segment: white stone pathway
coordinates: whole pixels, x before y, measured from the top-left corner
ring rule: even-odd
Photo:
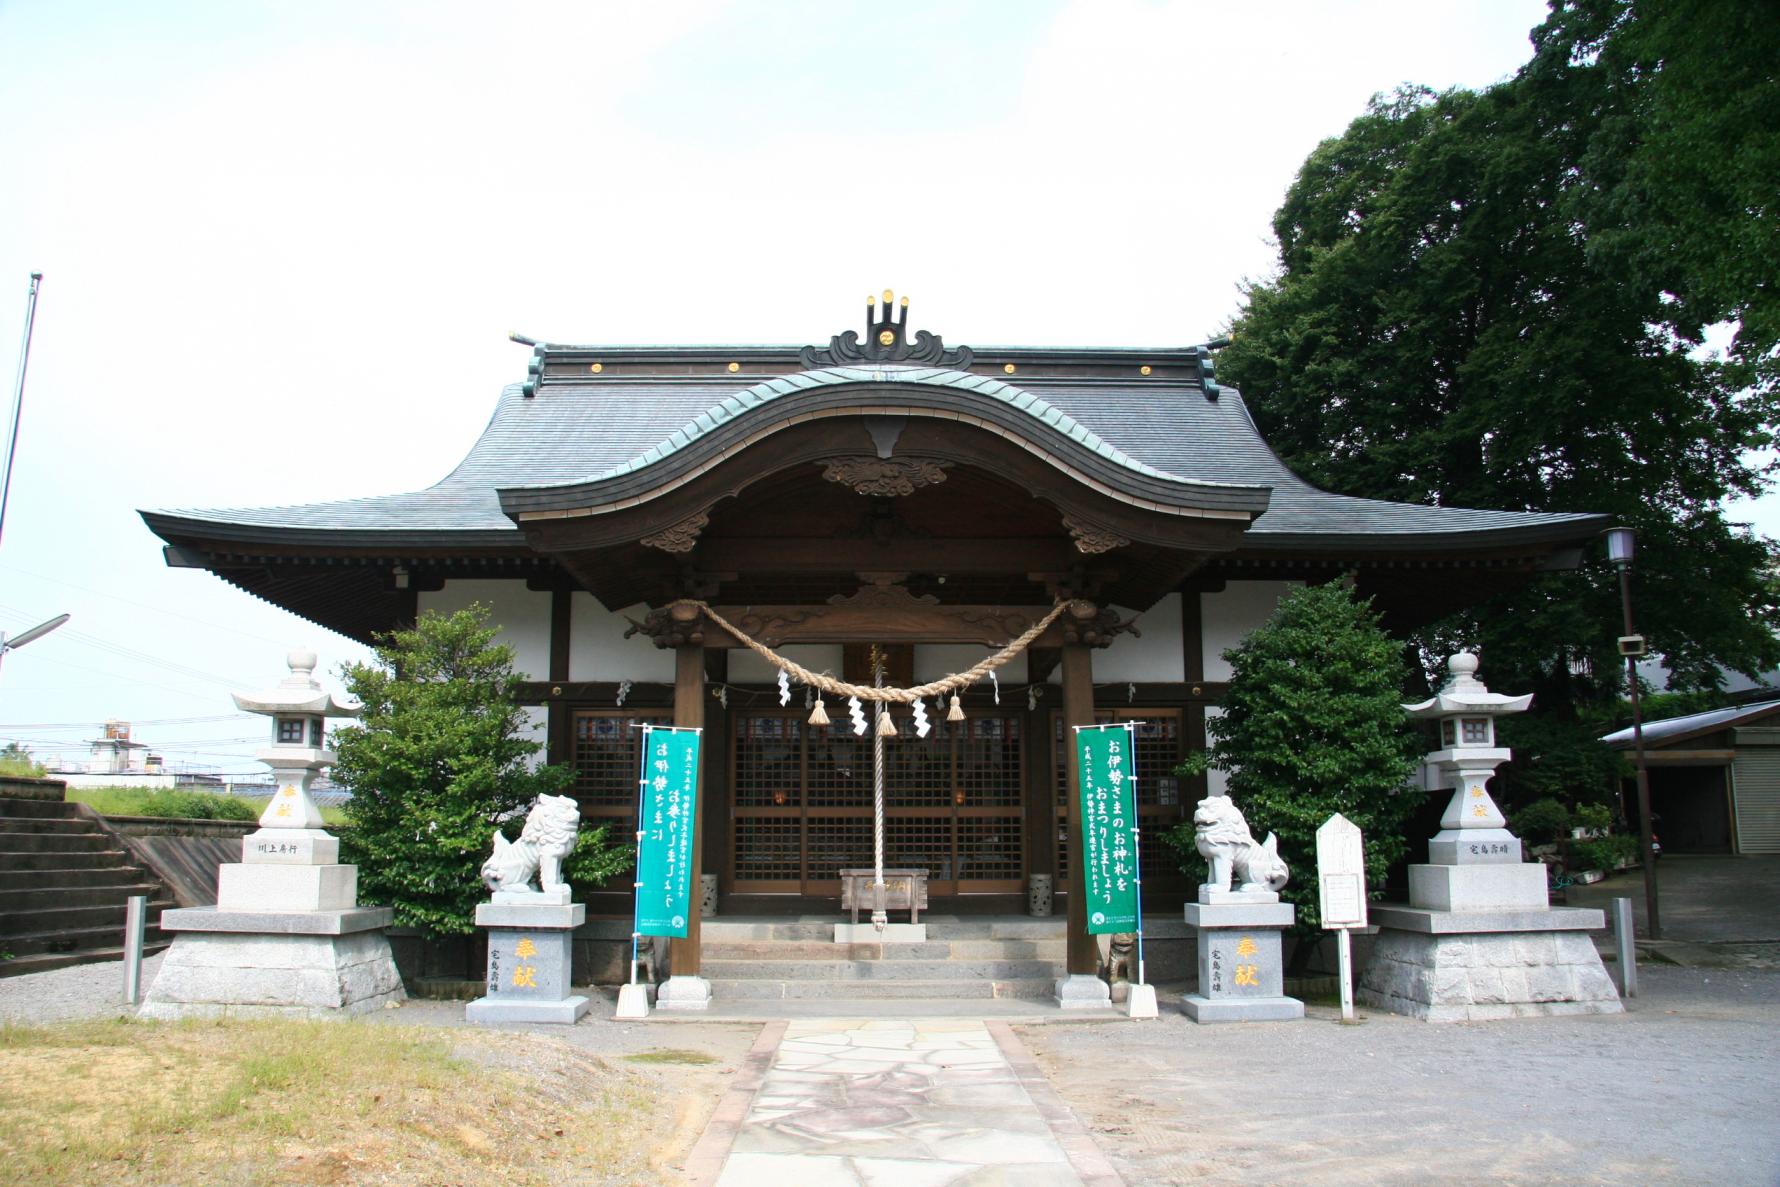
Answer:
[[[1026,1187],[1113,1187],[1122,1181],[1054,1093],[1006,1026],[977,1020],[915,1019],[867,1020],[822,1019],[790,1021],[741,1123],[716,1181],[718,1187],[987,1187],[1011,1183]]]

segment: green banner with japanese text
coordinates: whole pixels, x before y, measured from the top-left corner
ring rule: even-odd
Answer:
[[[1138,907],[1135,798],[1134,731],[1129,723],[1076,729],[1076,736],[1083,843],[1083,879],[1089,933],[1095,934],[1136,932]]]
[[[693,906],[695,871],[692,867],[693,837],[696,823],[701,732],[693,729],[644,728],[640,799],[642,814],[638,824],[636,907],[637,931],[640,935],[686,937]]]

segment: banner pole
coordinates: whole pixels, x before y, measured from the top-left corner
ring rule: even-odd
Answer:
[[[649,737],[654,727],[643,723],[636,813],[635,848],[635,864],[636,872],[633,882],[633,912],[632,951],[629,983],[635,986],[638,982],[640,927],[640,894],[643,884],[641,880],[641,845],[644,835],[644,798],[648,781],[646,775],[649,759]]]
[[[1133,864],[1136,904],[1136,941],[1137,981],[1139,985],[1146,984],[1145,973],[1142,904],[1141,834],[1138,812],[1137,776],[1133,775],[1129,781],[1132,789],[1132,812]],[[1126,727],[1135,772],[1135,724]]]

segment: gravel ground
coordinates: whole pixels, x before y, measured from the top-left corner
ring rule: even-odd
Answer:
[[[1643,994],[1624,1015],[1437,1025],[1371,1013],[1360,1026],[1341,1026],[1335,1010],[1313,1006],[1305,1022],[1196,1027],[1166,999],[1159,1022],[1021,1027],[1022,1037],[1064,1098],[1133,1183],[1391,1184],[1480,1182],[1780,1184],[1780,970],[1743,968],[1677,968],[1646,964],[1639,970]],[[519,1027],[600,1056],[697,1052],[713,1061],[701,1067],[661,1068],[665,1083],[691,1095],[681,1127],[692,1136],[759,1030],[747,1023],[620,1024],[609,1020],[610,1004],[596,1003],[596,1018],[574,1027]],[[121,965],[112,962],[0,980],[0,1023],[31,1023],[124,1015]],[[463,1027],[463,1003],[418,1001],[370,1017],[373,1024]],[[159,962],[145,962],[145,987]]]
[[[611,1001],[595,1002],[592,1018],[576,1026],[514,1026],[501,1029],[552,1036],[593,1054],[620,1056],[672,1049],[712,1056],[720,1067],[733,1067],[747,1051],[759,1031],[759,1025],[738,1022],[667,1026],[611,1022]],[[78,966],[0,979],[0,1024],[36,1024],[134,1015],[123,1001],[123,971],[121,961]],[[371,1023],[454,1028],[467,1026],[462,1001],[411,1000],[402,1006],[367,1016]],[[163,957],[158,954],[143,961],[142,987],[146,995]]]
[[[94,1018],[132,1016],[134,1011],[124,1004],[124,974],[121,960],[105,963],[80,965],[44,972],[0,978],[0,1024],[34,1024]],[[144,960],[141,983],[144,994],[158,971],[164,954],[156,954]]]
[[[1313,1007],[1306,1022],[1195,1026],[1166,1005],[1159,1022],[1095,1027],[1021,1027],[1021,1035],[1066,1100],[1135,1184],[1635,1183],[1778,1184],[1780,1176],[1780,971],[1641,968],[1642,995],[1624,1015],[1434,1025],[1373,1013],[1359,1026],[1342,1026],[1336,1010]]]

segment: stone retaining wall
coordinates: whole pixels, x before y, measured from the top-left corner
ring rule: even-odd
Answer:
[[[53,801],[64,801],[66,797],[66,783],[62,780],[16,776],[0,776],[0,798],[8,798]]]

